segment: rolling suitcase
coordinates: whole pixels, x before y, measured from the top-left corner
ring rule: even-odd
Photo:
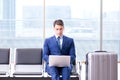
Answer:
[[[94,52],[86,54],[86,80],[117,80],[117,54],[116,53],[112,53],[103,51],[97,51],[95,52]]]

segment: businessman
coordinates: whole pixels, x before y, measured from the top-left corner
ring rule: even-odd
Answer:
[[[55,20],[53,24],[54,28],[53,26],[55,34],[56,35],[54,35],[51,37],[46,39],[44,43],[43,56],[43,58],[46,62],[46,67],[45,69],[48,74],[51,75],[52,79],[53,80],[60,80],[60,75],[62,75],[62,80],[70,80],[70,75],[72,68],[72,64],[75,60],[76,57],[75,50],[74,40],[73,39],[68,37],[64,35],[63,36],[64,26],[64,22],[60,19],[56,20]],[[50,68],[49,63],[49,55],[70,55],[70,67],[61,67],[51,66]]]

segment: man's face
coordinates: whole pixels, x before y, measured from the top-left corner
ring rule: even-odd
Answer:
[[[55,25],[54,28],[55,34],[58,36],[64,35],[63,34],[64,27],[60,25]]]

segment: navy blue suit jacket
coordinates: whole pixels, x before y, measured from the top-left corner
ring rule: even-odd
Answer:
[[[59,48],[57,42],[56,37],[54,36],[51,37],[46,39],[44,43],[43,56],[43,57],[46,62],[46,70],[49,74],[49,60],[48,62],[49,58],[49,55],[70,55],[71,57],[71,62],[70,60],[71,66],[72,64],[75,60],[76,56],[75,51],[75,47],[73,39],[66,36],[63,36],[62,49]]]

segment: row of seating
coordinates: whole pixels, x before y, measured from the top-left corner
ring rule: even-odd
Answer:
[[[46,77],[50,76],[45,72],[45,63],[42,58],[42,48],[18,48],[14,49],[14,56],[9,54],[11,54],[11,49],[9,48],[0,48],[0,78],[1,76],[4,77]],[[79,74],[78,70],[79,67],[78,65],[77,67],[75,62],[74,65],[71,75],[71,77],[79,77],[80,72]],[[12,59],[14,60],[11,60]]]

